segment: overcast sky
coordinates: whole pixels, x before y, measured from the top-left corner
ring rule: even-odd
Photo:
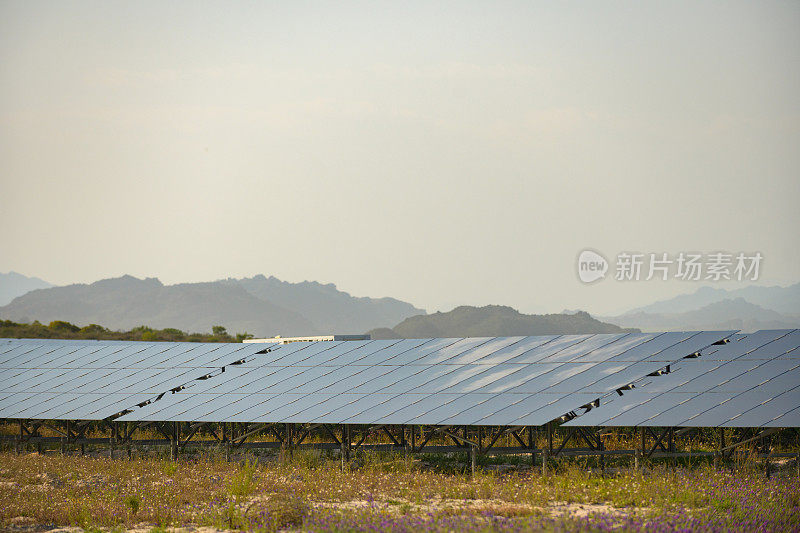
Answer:
[[[764,255],[761,283],[786,284],[800,280],[800,2],[452,2],[255,2],[0,2],[0,271],[13,270],[64,285],[120,275],[155,276],[167,283],[270,274],[286,280],[332,282],[354,295],[395,296],[432,311],[460,304],[507,304],[530,313],[576,307],[603,314],[698,288],[694,282],[618,282],[610,278],[585,286],[576,277],[575,256],[588,247],[613,259],[618,252],[759,251]]]

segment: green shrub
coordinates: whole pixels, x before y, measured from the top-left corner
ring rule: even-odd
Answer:
[[[256,483],[254,478],[256,461],[246,460],[238,472],[233,475],[227,485],[227,489],[230,495],[239,500],[244,498],[253,493],[256,487]]]

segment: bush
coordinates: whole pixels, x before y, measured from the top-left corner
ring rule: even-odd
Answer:
[[[275,493],[265,499],[254,502],[245,513],[246,521],[250,529],[274,532],[301,527],[310,510],[310,506],[306,500],[292,493]]]
[[[79,332],[81,328],[75,325],[65,321],[56,320],[51,322],[47,327],[52,330],[73,333]]]

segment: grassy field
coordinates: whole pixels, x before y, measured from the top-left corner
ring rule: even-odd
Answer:
[[[115,459],[104,457],[0,453],[0,526],[10,531],[40,531],[66,525],[89,530],[124,530],[159,531],[171,528],[272,531],[285,530],[320,531],[598,531],[610,529],[625,531],[796,531],[800,530],[800,485],[794,463],[778,469],[767,479],[762,464],[745,462],[716,469],[707,464],[688,468],[649,463],[643,472],[621,467],[605,474],[590,471],[579,459],[554,469],[545,476],[522,463],[501,474],[495,469],[483,468],[473,477],[459,471],[457,458],[423,457],[424,461],[379,453],[362,454],[343,471],[339,461],[315,451],[298,451],[291,462],[283,463],[273,457],[239,457],[228,463],[218,454],[197,455],[174,462],[159,458]]]

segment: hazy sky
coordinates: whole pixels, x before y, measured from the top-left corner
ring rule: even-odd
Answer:
[[[507,304],[528,312],[579,308],[608,313],[699,287],[695,282],[619,282],[608,279],[586,286],[576,278],[575,256],[587,246],[614,258],[618,252],[759,251],[764,255],[762,282],[784,284],[800,280],[800,2],[452,2],[317,2],[0,2],[0,271],[14,270],[62,285],[127,274],[158,277],[165,283],[270,274],[289,281],[328,281],[355,295],[396,296],[432,311],[460,304]]]

